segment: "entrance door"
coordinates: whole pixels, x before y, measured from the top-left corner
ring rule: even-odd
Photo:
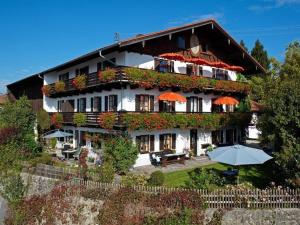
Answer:
[[[198,137],[197,133],[197,129],[191,129],[190,132],[190,149],[196,157],[197,153],[197,135]]]

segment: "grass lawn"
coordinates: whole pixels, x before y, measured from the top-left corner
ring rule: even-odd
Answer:
[[[263,188],[268,185],[271,181],[271,174],[270,165],[266,163],[266,164],[261,165],[257,165],[245,166],[240,167],[239,179],[240,183],[244,181],[246,181],[252,183],[255,187],[259,188]],[[164,185],[170,187],[180,187],[185,185],[185,180],[186,182],[189,178],[188,172],[192,171],[194,169],[186,169],[188,170],[174,171],[176,172],[165,173],[165,180]],[[224,164],[218,163],[209,165],[205,166],[202,166],[202,168],[213,168],[219,171],[224,171],[225,169],[226,171],[229,166]]]

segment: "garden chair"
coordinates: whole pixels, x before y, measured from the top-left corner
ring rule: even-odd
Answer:
[[[81,154],[81,148],[77,148],[76,152],[74,153],[73,157],[75,160],[79,160],[80,152]]]

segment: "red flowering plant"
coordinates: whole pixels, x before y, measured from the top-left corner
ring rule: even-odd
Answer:
[[[51,123],[54,127],[59,128],[63,127],[62,126],[63,120],[63,116],[62,114],[57,112],[58,113],[54,113],[51,117]]]
[[[57,81],[54,86],[55,91],[57,92],[61,92],[65,91],[65,85],[64,81]]]
[[[50,96],[50,93],[51,89],[49,85],[44,85],[41,89],[41,90],[43,94],[44,95],[48,97]]]
[[[86,179],[87,179],[88,166],[87,163],[88,150],[87,149],[83,149],[80,154],[79,158],[78,167],[78,173],[81,178]]]
[[[108,130],[112,130],[114,125],[115,125],[117,117],[117,115],[113,112],[106,112],[104,113],[100,113],[98,117],[98,122],[99,126],[103,128]]]
[[[83,75],[79,75],[74,78],[72,82],[72,84],[76,89],[81,90],[85,88],[86,88],[86,82],[87,78],[85,74],[81,74]]]

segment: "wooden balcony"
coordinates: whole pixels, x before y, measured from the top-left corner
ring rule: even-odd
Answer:
[[[227,80],[219,80],[207,77],[199,76],[190,76],[185,74],[171,73],[164,73],[151,70],[129,67],[117,67],[108,71],[103,71],[87,74],[86,79],[85,87],[80,90],[76,89],[73,84],[74,78],[64,81],[65,85],[64,91],[55,91],[55,84],[46,85],[49,89],[48,97],[58,97],[90,93],[95,91],[110,90],[113,88],[119,89],[129,84],[131,88],[142,87],[149,89],[158,88],[161,90],[171,89],[177,91],[181,90],[185,92],[193,92],[198,93],[202,92],[206,93],[209,92],[224,93],[247,94],[249,90],[249,86],[247,83]]]
[[[236,112],[232,113],[198,113],[176,112],[84,112],[86,120],[82,126],[85,127],[91,127],[102,128],[108,130],[155,130],[179,128],[182,129],[190,129],[203,128],[209,130],[216,130],[231,126],[238,127],[244,127],[248,125],[251,119],[251,113],[245,113]],[[68,126],[66,125],[76,126],[74,119],[74,115],[80,113],[76,112],[62,112],[63,120],[62,125]]]

